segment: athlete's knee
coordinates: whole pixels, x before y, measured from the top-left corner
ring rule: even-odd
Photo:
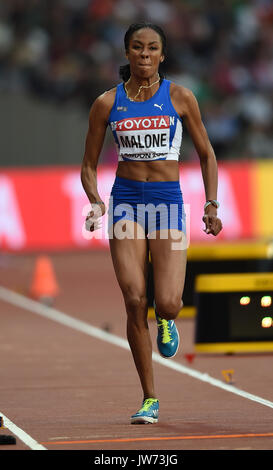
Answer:
[[[180,297],[175,298],[174,296],[165,296],[160,299],[156,300],[156,309],[159,316],[167,320],[172,320],[176,319],[180,311],[183,306],[183,303]]]
[[[148,302],[146,297],[132,297],[126,302],[127,322],[127,328],[133,328],[139,330],[148,329]]]
[[[146,294],[134,292],[130,290],[126,291],[128,292],[124,292],[124,298],[127,314],[128,316],[134,318],[132,319],[136,319],[140,317],[145,317],[148,306],[148,302]]]

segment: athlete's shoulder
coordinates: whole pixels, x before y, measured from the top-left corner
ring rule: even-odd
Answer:
[[[113,106],[115,99],[117,87],[115,87],[108,90],[106,91],[100,95],[96,98],[93,104],[93,106],[106,108],[110,106],[111,107]]]
[[[115,101],[117,86],[106,91],[98,96],[94,101],[91,107],[90,112],[90,116],[94,116],[95,115],[100,118],[100,115],[103,119],[107,120]]]
[[[171,82],[170,87],[170,95],[172,100],[176,107],[178,107],[180,111],[180,114],[183,115],[187,114],[194,107],[192,106],[196,106],[197,101],[195,96],[193,92],[188,88],[181,85],[179,85],[173,82]]]
[[[170,85],[170,93],[172,97],[173,98],[177,98],[182,99],[188,102],[195,98],[194,94],[193,93],[190,89],[185,87],[181,85],[179,85],[173,82],[171,82]]]

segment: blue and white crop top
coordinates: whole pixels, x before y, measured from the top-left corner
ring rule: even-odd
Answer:
[[[124,89],[124,83],[118,84],[114,103],[108,121],[114,136],[118,157],[118,161],[144,161],[167,160],[174,160],[178,161],[182,139],[182,121],[171,102],[170,93],[170,80],[163,79],[162,83],[156,93],[149,99],[143,102],[133,102],[128,99]]]

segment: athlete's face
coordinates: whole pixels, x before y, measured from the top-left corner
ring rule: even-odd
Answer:
[[[150,78],[157,75],[160,63],[165,59],[162,50],[162,44],[161,39],[158,33],[152,29],[148,28],[143,28],[133,33],[130,39],[128,50],[126,52],[126,56],[130,64],[131,73],[142,78]]]

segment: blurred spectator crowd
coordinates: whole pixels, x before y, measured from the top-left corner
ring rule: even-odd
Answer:
[[[21,91],[33,94],[42,99],[64,104],[74,102],[89,109],[96,96],[119,82],[119,66],[126,63],[123,40],[125,32],[132,22],[149,21],[161,26],[166,33],[168,54],[164,67],[166,77],[191,89],[195,94],[199,102],[204,122],[218,159],[273,158],[273,0],[267,0],[52,0],[0,0],[0,91]],[[193,150],[186,155],[183,151],[183,158],[194,159],[196,155]]]

